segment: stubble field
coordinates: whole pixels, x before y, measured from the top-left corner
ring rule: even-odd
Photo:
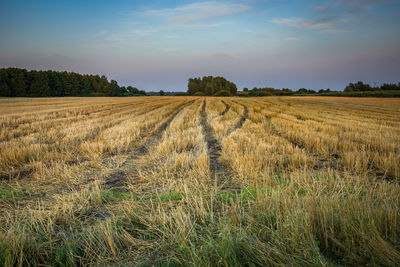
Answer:
[[[293,265],[335,266],[340,265],[377,265],[394,266],[400,262],[400,99],[313,97],[224,98],[180,97],[138,97],[134,98],[78,98],[0,99],[0,266],[56,265],[61,266],[97,265],[166,266],[241,266]]]

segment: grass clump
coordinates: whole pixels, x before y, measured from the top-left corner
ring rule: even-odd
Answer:
[[[0,200],[4,200],[16,198],[23,196],[25,194],[23,190],[7,186],[0,188]]]
[[[161,202],[179,201],[183,199],[183,195],[177,192],[173,191],[168,191],[170,192],[166,192],[159,195],[158,197]]]
[[[135,194],[131,192],[117,191],[112,190],[108,189],[110,190],[103,190],[100,192],[101,198],[101,200],[105,203],[115,202],[135,198],[136,196]]]

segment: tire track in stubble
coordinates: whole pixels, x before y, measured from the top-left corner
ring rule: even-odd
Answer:
[[[265,116],[267,124],[267,126],[273,135],[280,137],[284,139],[288,142],[294,147],[304,152],[305,154],[310,155],[310,154],[306,149],[305,144],[291,139],[284,134],[272,123],[271,118],[272,117],[266,116]],[[330,168],[336,170],[338,170],[339,166],[338,159],[339,161],[339,155],[335,154],[330,155],[333,157],[329,158],[325,157],[320,154],[319,154],[313,167],[314,170],[320,170],[326,168]]]
[[[104,178],[104,182],[102,184],[105,189],[126,191],[123,187],[126,185],[126,179],[130,176],[132,176],[132,170],[134,175],[138,175],[137,171],[132,164],[133,160],[138,158],[147,154],[150,148],[157,144],[163,133],[168,127],[176,116],[186,107],[194,103],[197,99],[188,102],[182,105],[165,120],[146,140],[143,144],[135,149],[123,164],[114,170]],[[101,210],[95,207],[96,208],[91,208],[78,216],[81,221],[92,220],[103,220],[111,215],[109,212]],[[55,194],[59,195],[63,192],[72,190],[69,188],[63,187],[52,191],[34,193],[29,196],[30,198],[34,197],[39,198],[42,200],[49,200]],[[85,182],[75,186],[75,190],[82,190],[86,188],[94,186],[95,178],[89,178]],[[26,203],[18,203],[18,207],[20,208],[28,204]],[[0,180],[5,179],[0,175]]]
[[[125,186],[128,178],[132,177],[138,177],[139,173],[133,164],[133,161],[138,158],[147,154],[149,150],[157,144],[162,137],[163,133],[168,127],[176,116],[186,107],[194,103],[198,99],[195,99],[183,104],[179,107],[160,125],[147,137],[143,144],[133,150],[133,151],[125,161],[121,165],[114,169],[107,175],[103,178],[104,182],[102,183],[100,188],[120,192],[125,192],[128,190]],[[88,222],[94,222],[97,220],[103,220],[111,216],[111,213],[103,209],[103,207],[92,207],[77,216],[81,221]],[[76,187],[77,190],[100,185],[96,183],[95,178],[87,179],[87,182],[83,183]],[[60,189],[55,193],[60,194],[65,189]],[[44,196],[39,196],[43,199]]]
[[[210,162],[210,170],[213,176],[220,174],[226,169],[223,164],[219,163],[218,159],[220,155],[222,150],[222,146],[220,142],[215,138],[213,131],[210,125],[207,120],[206,107],[207,102],[204,98],[200,116],[201,114],[201,123],[203,130],[204,135],[207,145]],[[241,128],[248,117],[248,110],[245,105],[239,104],[244,107],[244,111],[240,119],[231,129],[227,135],[228,136],[237,129]],[[225,101],[221,101],[226,107],[224,111],[219,114],[219,116],[223,116],[230,110],[230,106]]]
[[[121,124],[125,121],[124,117],[129,115],[134,116],[132,115],[138,116],[143,114],[144,112],[137,110],[129,111],[128,107],[135,105],[130,103],[130,105],[126,105],[122,108],[118,108],[118,112],[100,117],[95,117],[85,122],[100,120],[100,125],[95,127],[83,137],[83,135],[79,135],[73,138],[70,142],[77,140],[82,143],[86,141],[94,140],[101,132]],[[0,181],[3,180],[9,181],[15,179],[19,180],[28,178],[35,173],[34,167],[28,167],[30,168],[18,169],[11,173],[0,173]],[[77,158],[73,160],[68,160],[64,163],[69,166],[73,166],[89,161],[87,158]],[[103,121],[112,116],[115,116],[117,113],[120,117],[120,118],[109,123],[103,122]],[[30,135],[33,135],[40,131],[44,129],[50,128],[51,124],[50,126],[42,129],[39,129],[23,135],[20,135],[19,138]],[[83,119],[75,122],[71,123],[69,127],[76,124],[77,125],[84,123]],[[148,112],[162,107],[161,105],[157,105],[146,111]],[[40,141],[39,143],[42,144],[50,145],[54,143]],[[60,125],[52,128],[62,132],[64,129],[59,130]],[[111,110],[113,108],[109,108],[105,111]]]
[[[311,167],[315,170],[322,170],[328,168],[335,170],[343,174],[345,171],[344,167],[340,163],[341,155],[336,153],[332,154],[329,156],[325,156],[320,153],[315,153],[314,151],[315,157],[315,164]],[[267,126],[273,135],[280,137],[284,139],[289,142],[292,146],[304,152],[308,156],[312,156],[313,152],[307,149],[305,144],[301,142],[293,140],[286,135],[273,124],[270,117],[266,115]],[[391,182],[399,182],[398,177],[392,176],[393,175],[388,175],[379,169],[376,165],[371,162],[368,162],[368,169],[374,174],[377,179],[381,180],[385,180]]]
[[[222,146],[221,145],[215,137],[212,129],[207,120],[206,107],[206,101],[204,98],[200,114],[201,116],[201,122],[200,122],[202,127],[205,140],[207,144],[207,146],[210,162],[210,170],[213,176],[215,176],[217,172],[218,172],[223,169],[223,167],[218,161],[218,159],[222,150]]]
[[[152,147],[153,147],[159,142],[162,137],[163,132],[165,131],[177,115],[186,107],[194,103],[196,100],[191,101],[182,105],[149,136],[147,138],[143,144],[135,149],[124,163],[117,169],[105,177],[105,181],[103,184],[107,190],[111,190],[126,191],[126,181],[130,175],[130,177],[139,175],[138,171],[132,163],[134,160],[146,155]],[[96,208],[94,209],[89,209],[86,213],[81,215],[80,219],[84,221],[89,220],[103,220],[112,215],[105,211],[99,210]]]
[[[230,109],[230,107],[225,101],[221,100],[221,101],[225,106],[225,110],[218,115],[221,116],[222,116],[226,114]]]
[[[235,101],[232,101],[235,103],[240,105],[244,107],[243,113],[240,119],[231,129],[228,133],[227,136],[231,135],[233,132],[241,128],[247,119],[248,117],[248,107],[243,104],[239,103]]]
[[[129,163],[138,158],[145,155],[149,152],[150,148],[154,147],[160,140],[164,132],[175,118],[183,109],[192,104],[197,100],[192,100],[178,108],[170,117],[166,120],[149,136],[148,136],[143,144],[136,148],[134,150],[129,157],[119,169],[113,172],[106,177],[104,185],[109,189],[116,187],[120,187],[123,186],[126,179],[128,175],[128,171],[132,171]]]

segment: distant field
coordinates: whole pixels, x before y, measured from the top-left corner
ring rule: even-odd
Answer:
[[[377,265],[394,266],[400,262],[400,99],[386,98],[303,97],[231,98],[178,97],[138,97],[134,98],[60,98],[14,99],[0,98],[0,266],[54,265],[67,266],[90,265],[222,266],[311,265],[323,266],[348,265]]]

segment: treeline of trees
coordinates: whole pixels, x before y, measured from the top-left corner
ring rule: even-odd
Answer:
[[[234,96],[237,92],[237,88],[235,84],[229,81],[222,77],[206,76],[202,78],[190,78],[188,81],[188,92],[187,90],[188,95],[211,96]]]
[[[248,88],[244,88],[242,92],[238,92],[237,96],[247,96],[251,97],[262,96],[282,96],[303,95],[316,94],[320,93],[331,92],[330,89],[322,89],[317,92],[316,91],[304,88],[299,89],[296,91],[286,88],[281,89],[277,89],[269,87],[261,88],[254,87],[253,89],[249,90]]]
[[[350,92],[338,91],[332,91],[328,93],[322,93],[317,95],[326,96],[334,96],[353,97],[400,97],[400,90],[380,90],[378,91],[354,91]]]
[[[157,92],[154,91],[146,92],[148,96],[185,96],[189,95],[185,92],[181,92],[167,91],[161,90]]]
[[[360,81],[356,83],[351,83],[342,91],[332,91],[328,88],[329,89],[321,89],[317,91],[304,88],[299,89],[296,91],[286,88],[281,89],[277,89],[269,87],[261,88],[254,88],[250,90],[248,88],[244,88],[242,92],[237,93],[238,96],[247,96],[251,97],[262,96],[281,96],[304,95],[312,95],[335,96],[349,96],[366,97],[370,96],[379,97],[396,97],[400,96],[400,83],[385,83],[380,86],[375,86],[373,87],[368,84],[364,84],[364,83]]]
[[[105,76],[93,75],[86,75],[70,72],[44,71],[28,71],[24,69],[14,68],[4,68],[0,70],[0,97],[49,97],[72,96],[133,96],[146,95],[146,92],[131,86],[121,88],[115,80],[108,81]]]
[[[368,84],[364,84],[362,81],[358,81],[357,83],[350,83],[344,90],[344,92],[356,92],[375,91],[385,91],[400,90],[400,81],[398,84],[394,83],[384,83],[383,85],[379,86],[375,86],[373,87]]]

